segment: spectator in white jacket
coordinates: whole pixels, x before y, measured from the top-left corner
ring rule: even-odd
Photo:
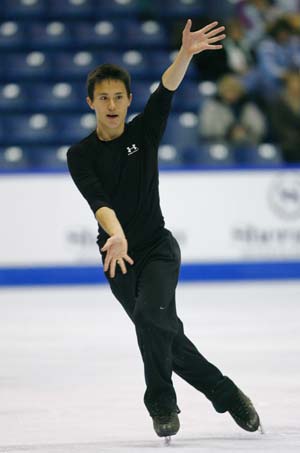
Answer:
[[[199,113],[199,131],[201,139],[210,143],[223,143],[234,147],[251,146],[256,145],[262,141],[267,132],[266,118],[257,105],[251,100],[247,99],[244,87],[239,78],[235,75],[227,74],[218,81],[217,88],[217,95],[213,98],[209,98],[204,104]]]

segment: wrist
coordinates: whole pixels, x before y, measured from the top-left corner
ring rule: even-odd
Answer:
[[[188,63],[190,62],[193,56],[193,53],[188,51],[182,46],[181,47],[179,51],[179,53],[182,59],[183,59]]]
[[[125,234],[124,234],[123,230],[119,230],[114,232],[110,235],[110,237],[114,237],[119,239],[122,240],[126,240]]]

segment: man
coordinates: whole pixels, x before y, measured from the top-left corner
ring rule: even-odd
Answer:
[[[164,131],[171,104],[172,95],[182,81],[193,55],[205,50],[219,49],[223,46],[218,43],[225,38],[224,27],[218,27],[216,21],[199,30],[191,33],[192,20],[188,20],[183,31],[181,49],[171,66],[164,72],[160,85],[150,97],[144,111],[129,123],[124,123],[131,98],[129,73],[114,65],[101,65],[89,74],[87,84],[88,92],[87,103],[96,112],[97,129],[79,143],[72,146],[68,152],[68,166],[74,182],[91,207],[99,224],[98,243],[104,264],[104,271],[113,292],[135,325],[138,342],[144,364],[146,387],[144,401],[158,436],[170,436],[176,434],[179,429],[178,409],[176,395],[171,378],[172,370],[209,398],[218,412],[229,411],[239,425],[250,432],[259,428],[259,418],[249,399],[226,377],[200,354],[184,333],[182,323],[176,314],[175,293],[180,265],[180,251],[177,241],[165,227],[159,203],[157,158],[159,142]]]

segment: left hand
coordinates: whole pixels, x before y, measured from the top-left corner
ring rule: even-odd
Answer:
[[[133,265],[134,263],[131,257],[127,255],[128,245],[125,236],[121,236],[116,234],[110,237],[106,242],[100,251],[106,252],[104,263],[104,272],[107,272],[109,270],[110,277],[114,279],[115,275],[116,265],[119,265],[123,274],[127,273],[125,262]]]
[[[203,28],[194,32],[191,32],[192,22],[189,18],[182,33],[182,48],[188,55],[192,56],[201,52],[205,50],[215,50],[222,49],[222,44],[215,44],[224,39],[227,36],[224,34],[219,34],[226,29],[222,26],[215,28],[218,24],[217,20],[213,22]]]

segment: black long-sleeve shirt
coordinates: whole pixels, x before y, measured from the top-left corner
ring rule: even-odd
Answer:
[[[135,117],[131,122],[125,124],[125,130],[121,136],[111,141],[101,141],[95,131],[68,150],[67,160],[70,173],[76,185],[94,213],[101,207],[108,207],[114,210],[123,229],[128,242],[128,251],[142,248],[156,239],[162,232],[164,228],[164,219],[160,208],[158,168],[158,146],[164,131],[171,106],[173,92],[168,90],[160,83],[159,87],[150,97],[143,112]],[[98,223],[98,243],[101,248],[109,236]]]

